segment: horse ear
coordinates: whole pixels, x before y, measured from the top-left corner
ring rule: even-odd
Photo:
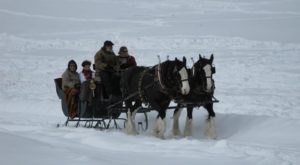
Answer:
[[[177,57],[175,57],[175,61],[178,61]]]
[[[212,54],[211,53],[210,62],[212,63],[214,59],[214,55]]]
[[[202,60],[202,57],[200,53],[199,56],[199,60]]]
[[[183,59],[183,63],[185,67],[186,65],[186,57],[184,55]]]

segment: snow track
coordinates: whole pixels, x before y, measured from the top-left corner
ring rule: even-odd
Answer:
[[[79,128],[55,128],[55,125],[45,121],[39,120],[41,123],[33,122],[42,116],[38,112],[31,115],[32,119],[27,119],[23,121],[13,121],[14,125],[11,125],[10,121],[1,120],[2,122],[0,130],[0,141],[9,141],[0,150],[3,156],[1,159],[8,163],[16,161],[11,159],[11,152],[7,152],[7,150],[14,152],[23,152],[24,148],[30,148],[30,151],[24,152],[17,160],[35,164],[45,160],[54,161],[44,156],[48,154],[53,154],[56,158],[55,162],[62,162],[79,164],[88,161],[92,164],[96,164],[100,161],[104,161],[108,164],[122,162],[121,164],[130,164],[139,161],[145,161],[145,164],[151,164],[158,160],[167,163],[181,164],[187,161],[196,163],[200,161],[209,162],[210,164],[231,163],[237,164],[242,163],[253,164],[251,163],[266,164],[292,164],[299,161],[300,152],[297,145],[299,144],[298,132],[294,132],[294,128],[299,128],[300,124],[298,120],[287,120],[276,118],[229,114],[217,114],[218,141],[208,140],[204,135],[204,125],[205,113],[201,112],[200,118],[195,119],[194,128],[195,135],[189,138],[177,137],[172,137],[170,130],[167,131],[168,136],[165,140],[161,140],[154,137],[150,136],[151,132],[141,132],[141,135],[133,136],[129,136],[125,134],[125,130],[120,132],[115,130],[105,131],[99,131],[91,129]],[[42,154],[40,158],[34,159],[28,159],[29,156]],[[4,113],[7,118],[11,115],[15,115],[16,111],[9,113]],[[135,157],[134,161],[129,158]],[[171,120],[169,120],[168,124],[171,124]]]

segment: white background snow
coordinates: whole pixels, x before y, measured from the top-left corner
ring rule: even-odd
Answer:
[[[184,0],[113,0],[109,1],[99,0],[0,0],[0,155],[0,164],[11,165],[29,164],[33,165],[74,164],[146,164],[236,164],[251,165],[256,164],[291,165],[300,163],[300,30],[300,0]],[[93,129],[66,127],[56,128],[57,123],[63,124],[65,118],[61,110],[60,101],[56,95],[53,79],[61,76],[69,60],[74,59],[80,64],[83,59],[93,60],[94,55],[105,40],[112,40],[115,44],[115,53],[122,44],[128,46],[129,50],[136,58],[139,65],[153,65],[157,63],[157,55],[161,55],[163,59],[186,56],[197,58],[199,53],[208,56],[214,52],[217,71],[215,78],[217,88],[215,95],[221,102],[215,105],[218,140],[209,140],[204,134],[206,111],[202,108],[194,111],[194,133],[191,138],[173,137],[171,133],[172,117],[173,111],[168,111],[166,139],[162,140],[152,136],[150,131],[157,112],[150,112],[150,129],[135,136],[127,136],[124,130],[115,130],[101,131]],[[180,120],[180,127],[184,127],[185,111]],[[189,59],[189,66],[193,65]]]

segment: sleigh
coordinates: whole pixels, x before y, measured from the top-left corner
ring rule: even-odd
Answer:
[[[115,98],[109,98],[104,91],[103,84],[100,83],[96,84],[96,88],[92,92],[88,87],[89,92],[93,93],[91,99],[79,95],[77,105],[77,117],[73,118],[69,116],[67,104],[64,92],[62,89],[62,77],[54,79],[56,90],[57,95],[61,102],[61,108],[63,113],[66,118],[66,120],[62,126],[68,126],[72,125],[76,127],[82,126],[85,127],[90,128],[107,129],[112,128],[121,129],[126,127],[126,115],[121,115],[127,113],[127,110],[123,102],[121,97],[117,100],[112,100]],[[152,110],[148,108],[140,108],[138,113],[144,116],[143,119],[137,121],[138,127],[145,131],[148,129],[148,114],[146,114]],[[83,87],[85,86],[83,83]]]

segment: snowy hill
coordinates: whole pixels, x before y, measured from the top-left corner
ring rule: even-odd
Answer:
[[[230,0],[226,1],[218,0],[209,1],[193,0],[182,1],[178,0],[157,0],[153,1],[139,0],[126,1],[122,0],[105,1],[87,0],[29,0],[25,1],[7,0],[0,0],[0,106],[0,160],[1,164],[94,164],[181,164],[272,164],[276,165],[299,164],[300,160],[300,108],[300,18],[300,2],[296,0],[246,0],[242,1]],[[70,59],[74,59],[79,63],[86,59],[93,60],[94,54],[107,38],[115,43],[115,52],[121,46],[126,45],[140,65],[155,65],[158,61],[156,56],[161,55],[163,59],[186,56],[197,58],[198,54],[206,55],[215,54],[216,78],[216,97],[222,101],[215,105],[218,140],[209,140],[204,136],[206,112],[201,108],[194,112],[194,133],[191,138],[174,137],[171,133],[173,111],[168,111],[166,139],[162,140],[151,136],[151,129],[157,112],[150,112],[150,129],[137,136],[129,136],[123,131],[114,130],[104,131],[81,128],[56,128],[56,123],[63,123],[65,119],[60,107],[60,101],[56,95],[53,79],[61,75]],[[180,127],[185,126],[185,110],[180,120]],[[193,65],[189,59],[189,66]]]

